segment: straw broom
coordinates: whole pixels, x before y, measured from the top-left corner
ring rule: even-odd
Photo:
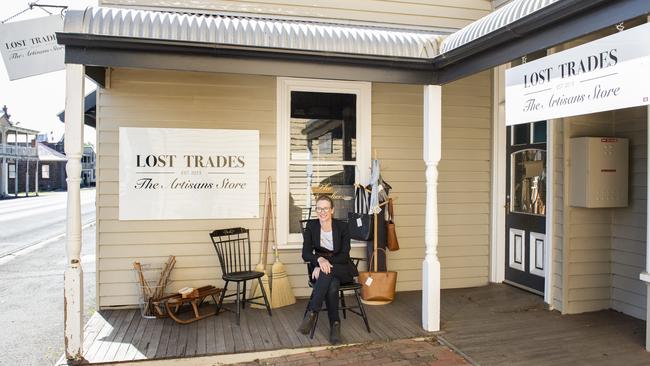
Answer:
[[[278,308],[296,303],[296,301],[284,264],[280,262],[278,248],[277,238],[275,230],[275,216],[273,206],[273,199],[271,194],[270,205],[271,228],[273,232],[273,240],[275,252],[275,260],[272,266],[271,277],[271,308]],[[267,183],[267,189],[272,192],[270,179]]]
[[[263,224],[262,233],[262,238],[260,250],[260,259],[254,270],[260,272],[264,273],[263,277],[261,278],[262,284],[267,295],[271,294],[270,293],[269,278],[267,274],[267,264],[268,242],[269,235],[270,213],[270,193],[268,189],[271,177],[267,177],[266,187],[264,199]],[[251,282],[251,287],[249,299],[262,296],[261,288],[260,290],[258,282],[255,280]],[[265,309],[265,307],[253,303],[249,306],[252,308]]]

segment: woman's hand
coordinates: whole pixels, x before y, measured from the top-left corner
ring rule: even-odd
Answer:
[[[329,274],[331,271],[332,266],[328,260],[322,257],[319,257],[318,260],[319,265],[321,270],[326,274]]]
[[[319,276],[320,272],[320,268],[318,267],[314,268],[314,269],[312,273],[312,278],[313,280],[317,280]]]

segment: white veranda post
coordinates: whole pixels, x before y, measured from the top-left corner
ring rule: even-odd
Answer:
[[[66,251],[67,261],[64,278],[64,295],[65,299],[64,320],[65,349],[66,357],[71,363],[80,363],[83,359],[83,274],[80,257],[81,247],[81,218],[80,189],[81,159],[83,148],[84,84],[84,65],[66,64],[66,71],[65,138],[65,152],[68,158],[66,166],[68,192],[67,197]]]
[[[424,128],[423,141],[424,159],[426,166],[426,195],[425,218],[425,240],[426,250],[423,264],[422,281],[423,290],[422,295],[422,324],[424,329],[428,331],[438,331],[440,327],[440,264],[437,253],[438,237],[438,205],[437,194],[438,166],[441,156],[441,86],[435,85],[426,85],[424,89]]]

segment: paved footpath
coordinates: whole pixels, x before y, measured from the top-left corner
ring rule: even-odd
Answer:
[[[236,364],[242,366],[277,365],[290,366],[316,366],[321,365],[326,366],[349,365],[361,366],[365,365],[380,366],[424,365],[439,366],[470,365],[469,362],[446,346],[439,343],[433,338],[419,340],[407,339],[388,342],[376,342],[358,345],[346,346],[318,351],[258,360],[251,362]]]

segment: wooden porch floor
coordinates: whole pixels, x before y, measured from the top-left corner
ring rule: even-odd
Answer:
[[[442,291],[442,337],[482,366],[491,365],[524,365],[528,366],[543,365],[650,365],[650,353],[645,351],[645,321],[610,310],[571,315],[562,315],[557,311],[545,310],[542,298],[504,284],[492,284],[484,287]]]
[[[278,349],[328,345],[329,324],[326,313],[321,313],[314,339],[296,332],[306,306],[304,298],[293,305],[273,310],[273,316],[269,317],[265,310],[245,308],[241,316],[241,325],[237,327],[234,313],[226,312],[186,325],[180,325],[169,319],[143,319],[138,310],[108,310],[95,313],[86,325],[84,345],[84,357],[91,363],[125,361],[143,359],[158,359],[217,354],[225,354]],[[342,337],[344,343],[353,343],[408,338],[430,335],[421,328],[421,292],[405,292],[398,294],[396,301],[387,306],[366,306],[372,333],[368,333],[361,317],[348,313],[347,319],[342,319]],[[346,297],[346,302],[353,303],[355,299]]]
[[[645,350],[645,322],[614,311],[603,311],[574,315],[561,315],[556,311],[546,311],[541,297],[504,285],[493,284],[485,287],[442,291],[442,332],[437,334],[481,365],[612,365],[650,365],[650,355]],[[242,312],[241,327],[236,327],[234,315],[228,312],[187,325],[179,325],[168,319],[142,319],[137,310],[122,310],[102,311],[94,314],[86,327],[84,347],[86,359],[91,363],[145,359],[158,359],[327,345],[328,324],[326,314],[322,314],[314,340],[295,332],[305,308],[305,300],[299,300],[296,305],[274,310],[272,318],[262,310],[248,308]],[[421,292],[399,292],[395,302],[385,306],[366,306],[372,333],[367,333],[360,317],[352,314],[342,321],[343,342],[350,343],[407,338],[433,335],[421,329]]]

